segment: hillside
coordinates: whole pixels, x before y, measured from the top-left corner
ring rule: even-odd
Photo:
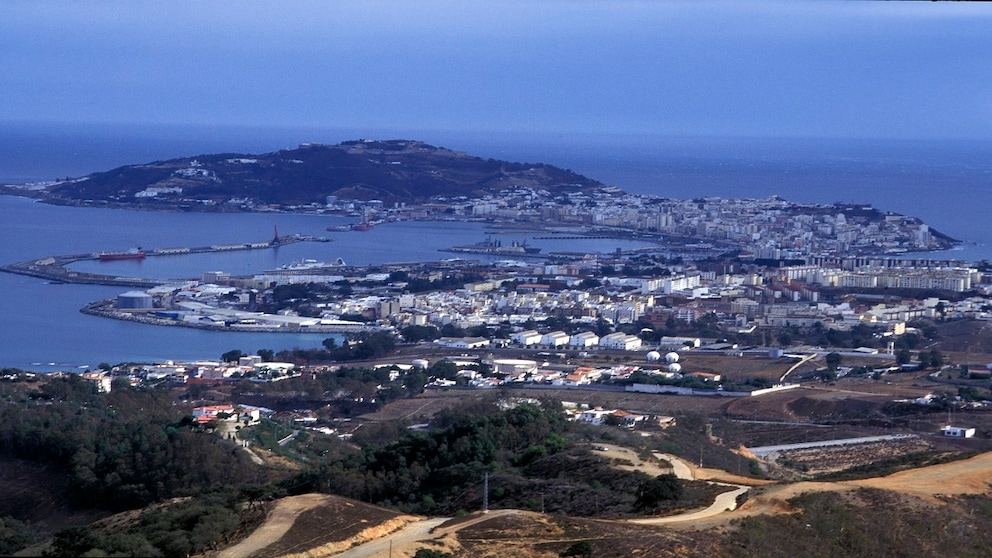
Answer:
[[[433,197],[453,198],[499,192],[516,187],[560,191],[573,191],[602,187],[600,183],[569,171],[543,164],[517,163],[476,157],[415,141],[398,140],[382,141],[347,141],[337,145],[303,144],[297,148],[258,155],[228,153],[196,156],[122,167],[56,183],[42,193],[49,201],[68,204],[99,203],[156,208],[180,207],[219,210],[229,206],[324,204],[328,195],[344,200],[380,200],[388,205],[401,202],[420,202]]]

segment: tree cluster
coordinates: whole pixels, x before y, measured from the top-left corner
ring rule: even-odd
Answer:
[[[167,393],[134,390],[119,382],[110,394],[98,394],[93,386],[76,376],[53,378],[21,400],[0,401],[0,451],[20,458],[59,464],[71,480],[73,491],[69,495],[76,504],[116,511],[141,507],[166,498],[198,493],[209,488],[255,481],[261,473],[235,445],[195,431],[192,420],[172,405]]]
[[[605,459],[593,454],[586,445],[577,445],[570,441],[572,425],[565,420],[559,405],[544,401],[540,406],[521,404],[507,411],[498,411],[489,404],[472,404],[439,413],[431,431],[407,434],[395,442],[379,447],[367,447],[361,452],[303,473],[289,484],[294,491],[321,490],[396,508],[408,512],[431,514],[450,514],[481,507],[484,496],[484,477],[488,474],[491,506],[518,507],[574,515],[623,515],[637,512],[636,495],[651,478],[642,473],[613,470]]]

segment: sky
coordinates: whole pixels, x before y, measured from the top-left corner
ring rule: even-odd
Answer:
[[[786,0],[712,1],[471,0],[201,1],[0,0],[0,124],[23,122],[374,128],[438,130],[731,136],[992,139],[992,3]]]

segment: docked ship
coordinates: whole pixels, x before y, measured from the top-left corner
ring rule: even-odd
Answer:
[[[140,260],[146,258],[146,253],[139,248],[121,252],[102,252],[97,255],[100,261],[131,260]]]
[[[324,262],[313,259],[306,259],[288,264],[283,265],[276,269],[266,270],[265,273],[271,273],[294,272],[344,267],[347,265],[342,258],[338,258],[330,262]]]
[[[526,241],[519,242],[514,240],[508,245],[504,246],[500,240],[496,240],[491,237],[480,243],[469,245],[455,246],[445,251],[478,254],[506,255],[523,256],[537,256],[542,249],[528,246]]]

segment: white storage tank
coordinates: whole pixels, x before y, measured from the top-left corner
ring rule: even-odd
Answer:
[[[651,351],[647,353],[646,358],[648,362],[656,362],[660,360],[661,356],[659,352],[655,351]]]
[[[670,352],[665,355],[665,358],[666,362],[671,363],[677,363],[680,357],[678,353],[676,352]]]

